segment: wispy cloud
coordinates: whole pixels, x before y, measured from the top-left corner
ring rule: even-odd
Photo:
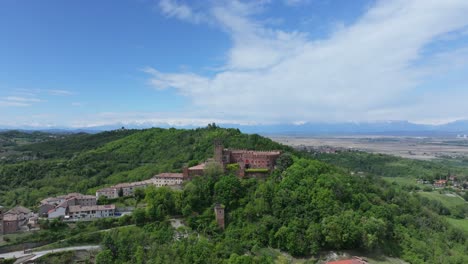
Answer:
[[[41,102],[42,100],[37,98],[25,97],[12,96],[9,96],[2,98],[7,101],[18,102],[30,103],[35,102]]]
[[[69,96],[74,94],[74,93],[68,90],[63,90],[53,89],[49,89],[51,90],[47,90],[47,93],[51,94],[49,95],[62,96]]]
[[[459,56],[457,61],[462,68],[467,66],[468,54],[459,49],[451,49],[423,55],[424,48],[448,33],[451,39],[457,39],[468,27],[468,2],[463,0],[439,1],[405,0],[376,1],[355,24],[339,27],[325,39],[310,39],[306,32],[287,31],[267,25],[256,19],[256,15],[264,5],[233,1],[216,4],[206,13],[231,37],[233,45],[226,53],[227,60],[219,72],[211,76],[205,76],[192,73],[163,73],[156,69],[145,69],[152,76],[150,82],[157,89],[173,88],[192,99],[195,106],[216,113],[223,109],[245,119],[253,119],[287,121],[307,120],[328,121],[391,119],[406,119],[410,116],[416,119],[430,118],[433,112],[427,111],[416,113],[412,105],[419,104],[429,107],[422,98],[414,95],[412,91],[428,85],[426,79],[438,74],[434,68],[450,71],[454,56]],[[172,17],[193,22],[189,17],[194,13],[186,11],[174,12]],[[457,110],[468,112],[468,105]],[[430,61],[437,61],[437,65],[431,65]],[[163,13],[168,14],[167,10],[162,9]]]
[[[30,106],[34,103],[43,102],[41,99],[32,97],[9,96],[8,96],[4,97],[0,97],[0,106],[5,107],[25,107]]]
[[[172,0],[161,0],[159,3],[159,9],[160,7],[162,13],[169,17],[174,17],[182,20],[189,21],[195,23],[199,23],[205,21],[206,17],[201,13],[195,11],[189,6],[185,4]]]
[[[25,107],[30,106],[30,104],[21,102],[13,101],[0,100],[0,107]]]

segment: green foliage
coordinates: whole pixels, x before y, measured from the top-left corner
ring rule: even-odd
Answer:
[[[426,161],[410,159],[406,159],[399,157],[381,154],[372,154],[364,152],[354,151],[344,151],[336,154],[316,153],[313,157],[319,160],[342,167],[355,172],[365,172],[380,176],[391,177],[401,177],[413,179],[422,179],[432,181],[440,178],[444,178],[448,175],[452,174],[457,175],[461,179],[468,177],[468,166],[461,167],[450,166],[446,161]]]
[[[294,163],[292,154],[287,152],[286,153],[282,153],[278,158],[276,162],[276,165],[279,170],[282,171],[286,170],[288,168]]]
[[[64,251],[66,252],[51,253],[44,255],[46,256],[41,257],[35,261],[35,263],[42,264],[64,264],[73,263],[74,261],[75,253],[72,251]]]
[[[106,249],[107,250],[102,250],[101,253],[100,251],[96,257],[96,264],[112,264],[114,263],[112,259],[113,259],[112,253],[110,250]]]
[[[251,169],[246,169],[245,172],[250,173],[268,173],[269,171],[269,169],[263,168],[249,168]]]
[[[204,169],[204,175],[210,177],[218,177],[222,175],[224,171],[222,165],[216,162],[207,162]]]
[[[235,208],[237,206],[237,202],[239,198],[243,196],[243,188],[240,181],[237,177],[231,175],[229,176],[225,176],[220,179],[214,186],[214,197],[216,201],[227,206],[231,208]]]
[[[173,214],[175,211],[175,200],[173,192],[167,187],[156,188],[152,186],[146,187],[146,192],[145,201],[147,205],[146,211],[148,219],[152,221],[161,221],[165,219],[169,214]]]
[[[226,166],[226,170],[231,173],[235,173],[238,169],[239,170],[240,167],[238,163],[235,163],[231,164],[227,164]]]
[[[222,129],[212,125],[210,127],[191,130],[163,129],[158,128],[142,130],[120,130],[90,135],[86,134],[77,134],[50,140],[45,142],[26,145],[19,149],[23,153],[34,153],[40,156],[38,160],[23,161],[23,159],[12,161],[8,164],[0,164],[0,203],[4,206],[13,206],[17,204],[28,206],[34,206],[44,197],[62,194],[69,192],[80,192],[94,194],[98,188],[118,183],[147,179],[160,172],[180,171],[185,164],[204,161],[213,156],[213,143],[215,139],[223,138],[223,143],[226,147],[261,150],[280,150],[291,151],[291,149],[255,134],[251,135],[242,134],[238,129]]]

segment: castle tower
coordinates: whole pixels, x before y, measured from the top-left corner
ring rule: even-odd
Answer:
[[[224,206],[218,203],[217,203],[214,208],[216,220],[218,224],[219,227],[224,230],[225,228],[225,210]]]
[[[222,165],[224,165],[223,162],[223,153],[224,147],[221,140],[218,139],[214,141],[214,158],[216,162]]]

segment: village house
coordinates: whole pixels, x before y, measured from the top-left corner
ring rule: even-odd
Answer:
[[[438,180],[434,182],[433,186],[436,188],[444,188],[447,184],[447,180]]]
[[[109,187],[97,190],[96,195],[97,199],[98,199],[103,196],[108,198],[109,199],[114,199],[119,197],[119,192],[122,192],[122,196],[132,196],[134,193],[135,189],[140,188],[145,188],[148,186],[153,184],[153,182],[150,178],[150,180],[141,181],[137,182],[126,183],[122,183]]]
[[[184,167],[183,170],[183,176],[185,179],[189,179],[196,176],[200,176],[204,175],[204,171],[206,166],[206,163],[202,163],[195,166],[189,167]]]
[[[78,193],[68,193],[70,194],[54,197],[50,197],[42,200],[40,203],[38,214],[42,217],[48,216],[50,218],[57,218],[65,215],[65,209],[69,206],[75,205],[90,206],[97,204],[97,200],[95,196],[91,195],[85,195]]]
[[[78,220],[98,218],[113,217],[115,214],[115,205],[102,205],[84,206],[76,205],[74,206],[70,206],[68,210],[68,215],[67,213],[66,219],[74,220]]]
[[[21,206],[17,206],[9,210],[3,214],[3,220],[2,224],[3,234],[9,234],[14,233],[21,230],[22,229],[26,228],[27,225],[30,218],[35,216],[34,215],[30,209]]]
[[[67,210],[69,205],[68,201],[65,201],[63,202],[47,212],[47,217],[50,219],[60,218],[64,218],[67,212]]]
[[[182,173],[161,173],[154,176],[150,179],[144,181],[125,183],[118,184],[113,186],[97,190],[96,195],[97,198],[104,196],[110,199],[114,199],[119,197],[119,192],[125,197],[134,195],[135,189],[141,188],[145,188],[151,185],[158,187],[167,186],[171,186],[180,185],[188,178]]]
[[[182,184],[185,178],[183,173],[161,173],[159,174],[154,176],[151,180],[153,184],[154,185],[158,187],[167,186],[171,186],[178,185]]]

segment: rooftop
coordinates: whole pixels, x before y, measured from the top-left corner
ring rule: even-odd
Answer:
[[[31,210],[27,208],[21,206],[17,206],[13,208],[6,212],[5,215],[10,214],[16,214],[14,215],[22,214],[26,214],[31,213]]]
[[[158,174],[152,177],[155,178],[183,178],[183,174],[181,173],[162,173]]]
[[[206,163],[203,163],[199,164],[195,166],[188,168],[190,170],[203,170],[205,169]]]
[[[232,152],[230,153],[239,154],[246,154],[263,155],[279,155],[282,153],[279,151],[264,151],[246,150],[229,150],[227,150]]]
[[[115,205],[111,204],[112,205],[103,205],[85,206],[79,206],[81,205],[74,206],[70,206],[69,208],[69,212],[73,213],[74,212],[93,211],[113,210],[115,210]]]

